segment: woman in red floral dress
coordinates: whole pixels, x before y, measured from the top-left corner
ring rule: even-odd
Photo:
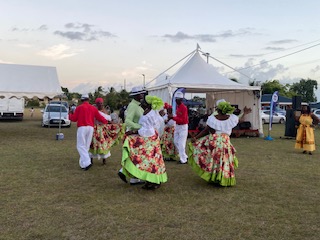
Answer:
[[[189,163],[197,174],[204,180],[218,184],[222,186],[234,186],[236,183],[235,174],[235,170],[238,166],[238,160],[235,154],[236,151],[231,142],[229,137],[234,127],[238,124],[238,117],[233,114],[234,109],[228,102],[222,101],[217,106],[217,115],[212,114],[207,121],[207,127],[193,138],[191,143],[189,143]]]
[[[175,121],[172,119],[168,120],[168,114],[172,114],[172,106],[166,103],[165,102],[164,107],[164,108],[167,112],[167,114],[163,117],[166,124],[165,125],[164,132],[162,136],[161,137],[161,142],[162,152],[163,156],[166,161],[178,160],[178,152],[174,144],[174,139]]]
[[[140,117],[139,123],[142,127],[138,130],[125,132],[126,134],[123,145],[122,163],[123,169],[123,173],[128,177],[134,177],[146,181],[143,189],[151,190],[159,188],[161,183],[167,182],[167,173],[162,155],[158,130],[160,127],[162,119],[157,110],[162,109],[163,103],[160,98],[153,96],[145,96],[146,104],[143,104],[144,114]]]
[[[111,117],[107,113],[103,105],[103,99],[98,97],[95,101],[100,114],[107,120],[108,120],[108,124],[103,124],[95,119],[95,123],[92,141],[90,146],[89,155],[90,153],[91,162],[92,164],[92,159],[95,158],[102,159],[102,164],[106,164],[106,158],[111,156],[110,150],[112,146],[116,145],[123,136],[122,124],[115,124],[111,123]]]

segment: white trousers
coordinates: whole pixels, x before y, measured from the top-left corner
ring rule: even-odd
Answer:
[[[77,149],[80,156],[79,163],[79,164],[81,168],[85,168],[89,166],[91,163],[91,161],[89,153],[90,145],[92,140],[94,128],[90,126],[81,126],[83,127],[78,127],[77,132]]]
[[[182,125],[180,125],[176,124],[174,134],[174,142],[175,146],[178,150],[180,158],[180,162],[185,163],[187,162],[187,155],[185,151],[186,143],[188,135],[188,124]]]

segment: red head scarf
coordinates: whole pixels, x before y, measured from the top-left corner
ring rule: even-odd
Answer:
[[[95,103],[103,103],[103,98],[97,98],[95,101]]]

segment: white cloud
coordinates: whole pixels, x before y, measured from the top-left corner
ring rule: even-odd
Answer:
[[[284,65],[280,64],[274,65],[268,63],[264,60],[260,61],[259,64],[256,64],[254,59],[250,58],[252,59],[248,59],[244,66],[235,68],[245,75],[243,75],[237,72],[233,72],[232,74],[228,74],[228,77],[237,79],[242,83],[247,83],[254,80],[263,82],[267,80],[279,79],[288,69]]]
[[[315,68],[311,69],[311,71],[314,75],[316,73],[320,70],[320,66],[318,64]]]
[[[81,49],[70,49],[72,48],[68,46],[63,44],[58,44],[60,45],[55,45],[43,50],[39,52],[38,51],[38,55],[45,56],[45,57],[50,58],[54,60],[58,60],[71,57],[77,55],[81,52],[85,50]]]
[[[13,62],[11,62],[5,61],[0,59],[0,63],[11,64],[13,64]]]
[[[18,47],[25,48],[30,48],[33,46],[30,44],[26,44],[20,43],[22,44],[17,44]]]

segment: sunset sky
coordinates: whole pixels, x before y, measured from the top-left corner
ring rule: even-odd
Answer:
[[[228,0],[224,1],[208,0],[191,1],[187,0],[117,0],[112,1],[108,0],[57,0],[53,1],[43,0],[0,0],[1,17],[0,26],[0,62],[28,65],[53,66],[57,68],[60,84],[71,91],[82,92],[91,92],[99,86],[104,88],[115,87],[118,91],[126,84],[126,88],[129,92],[132,86],[143,84],[143,73],[147,82],[151,80],[194,50],[198,44],[205,53],[242,72],[250,78],[241,75],[212,58],[208,61],[217,68],[219,73],[231,78],[237,78],[241,83],[248,84],[249,80],[263,81],[277,79],[283,84],[296,82],[303,78],[310,78],[320,82],[320,38],[319,17],[320,1],[312,0],[301,1],[275,0],[264,1],[254,0]]]

